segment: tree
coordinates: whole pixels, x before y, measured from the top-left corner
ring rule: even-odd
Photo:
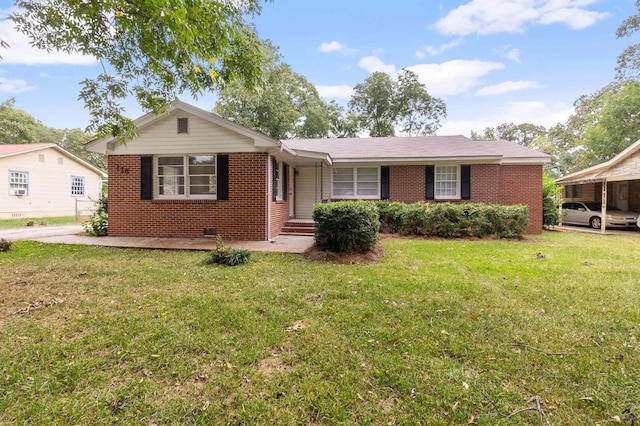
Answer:
[[[104,71],[94,79],[85,79],[79,96],[91,112],[91,120],[88,129],[100,136],[112,135],[122,141],[136,136],[133,121],[123,116],[121,100],[133,95],[144,109],[158,114],[166,111],[169,103],[183,92],[196,97],[206,90],[224,86],[229,82],[240,78],[248,87],[260,83],[264,50],[254,28],[245,23],[245,15],[259,13],[261,0],[152,0],[135,2],[130,0],[47,0],[17,0],[16,11],[9,17],[15,24],[17,29],[28,36],[34,46],[49,51],[54,50],[95,56],[101,63]]]
[[[275,47],[271,46],[267,65],[264,73],[265,81],[260,87],[248,88],[239,82],[235,82],[222,89],[214,110],[218,114],[245,126],[262,132],[276,139],[303,138],[315,138],[326,137],[329,132],[329,115],[327,105],[320,97],[315,87],[303,76],[292,71],[289,65],[282,63]]]
[[[349,112],[345,113],[344,108],[335,101],[333,99],[328,105],[329,131],[329,136],[337,138],[354,138],[358,136],[359,130],[357,118],[353,112]]]
[[[394,94],[394,84],[391,79],[386,73],[379,72],[375,72],[365,79],[364,83],[357,84],[354,88],[354,93],[349,103],[350,110],[356,115],[360,127],[369,130],[369,135],[373,137],[394,136],[394,127],[397,114],[396,108],[393,102]]]
[[[518,143],[523,146],[530,146],[537,137],[545,134],[546,130],[544,126],[537,125],[530,123],[523,123],[516,125],[513,123],[503,123],[494,128],[490,127],[485,128],[481,134],[474,131],[471,132],[471,138],[475,140],[506,140]]]
[[[440,127],[440,123],[439,119],[446,116],[446,107],[444,102],[438,98],[434,98],[428,94],[424,84],[420,83],[416,74],[406,69],[399,74],[396,86],[396,91],[394,102],[398,109],[398,115],[397,119],[398,123],[401,127],[401,131],[409,136],[421,136],[434,134],[436,130]]]
[[[15,100],[13,97],[0,104],[0,144],[10,144],[33,143],[43,142],[38,139],[38,135],[37,128],[42,125],[35,120],[32,116],[25,112],[14,108]]]
[[[386,73],[378,72],[373,73],[362,82],[354,87],[354,94],[349,102],[350,111],[357,117],[360,128],[369,131],[369,135],[373,137],[394,136],[396,126],[401,126],[401,131],[411,136],[432,134],[440,127],[439,118],[446,116],[446,106],[442,100],[430,96],[423,84],[419,83],[417,76],[412,72],[405,69],[399,75],[397,81],[393,81]]]
[[[559,123],[555,126],[550,128],[546,134],[538,136],[529,146],[531,148],[547,154],[551,157],[550,162],[544,165],[545,174],[552,178],[556,178],[575,171],[579,168],[585,149],[580,144],[574,133],[568,125]]]
[[[590,166],[609,160],[640,138],[640,82],[634,81],[626,81],[609,84],[594,94],[580,97],[575,103],[576,113],[567,121],[577,137],[586,148],[584,159],[581,166]]]
[[[92,135],[86,133],[79,129],[57,129],[46,126],[29,114],[21,110],[13,108],[16,101],[12,98],[0,104],[0,144],[56,143],[70,152],[101,169],[106,170],[106,156],[89,152],[85,148],[85,144],[93,139]]]
[[[638,79],[640,76],[640,42],[629,46],[620,54],[617,61],[618,65],[616,69],[618,79],[622,81],[632,79]],[[626,19],[618,28],[616,32],[616,37],[621,38],[628,37],[640,29],[640,0],[636,0],[636,8],[638,9],[639,13],[633,15]]]

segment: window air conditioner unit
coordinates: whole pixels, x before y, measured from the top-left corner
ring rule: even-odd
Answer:
[[[27,193],[26,189],[14,189],[13,194],[19,196],[27,195],[25,194]]]

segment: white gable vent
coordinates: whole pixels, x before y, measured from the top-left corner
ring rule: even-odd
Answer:
[[[180,134],[188,134],[189,132],[189,119],[185,117],[186,118],[178,118],[177,121],[177,133]]]

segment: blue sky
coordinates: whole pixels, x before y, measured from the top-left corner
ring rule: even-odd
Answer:
[[[393,76],[404,67],[414,71],[426,86],[429,93],[444,100],[448,113],[438,134],[465,134],[507,122],[540,124],[548,127],[565,121],[572,112],[572,104],[580,95],[592,93],[614,80],[617,55],[628,45],[637,42],[637,38],[615,39],[615,31],[622,21],[637,11],[632,0],[473,0],[458,1],[400,0],[394,2],[371,0],[275,0],[264,5],[261,15],[253,19],[261,36],[279,46],[285,62],[315,85],[326,100],[334,99],[346,105],[353,87],[375,71],[386,72]],[[15,97],[17,107],[28,112],[48,126],[60,128],[86,127],[89,115],[77,98],[80,80],[99,74],[99,65],[91,58],[33,51],[22,37],[15,34],[9,21],[0,21],[0,37],[11,44],[11,48],[0,52],[0,100]],[[209,111],[215,105],[216,94],[207,94],[195,101],[187,97],[181,98]],[[131,101],[126,112],[134,119],[143,112]],[[1,19],[10,10],[11,2],[0,0]]]

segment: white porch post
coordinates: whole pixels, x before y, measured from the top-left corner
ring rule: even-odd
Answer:
[[[601,234],[605,234],[606,230],[607,200],[607,182],[606,177],[602,183],[601,208]]]

